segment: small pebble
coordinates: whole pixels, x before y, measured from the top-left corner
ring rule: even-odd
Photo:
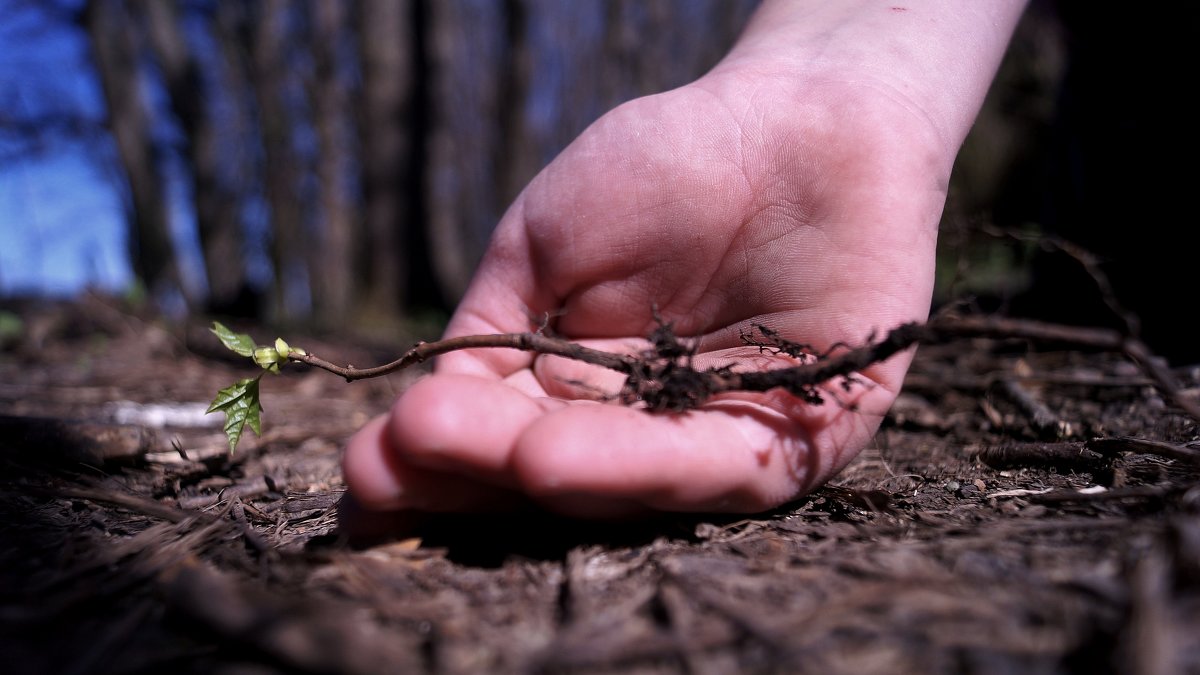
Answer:
[[[945,490],[951,492],[957,491],[961,486],[958,481],[951,481],[946,483],[944,487]]]

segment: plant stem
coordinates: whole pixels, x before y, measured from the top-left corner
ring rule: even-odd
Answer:
[[[463,336],[432,342],[419,342],[393,362],[376,367],[359,369],[352,366],[338,366],[311,354],[290,353],[289,359],[303,362],[341,376],[348,382],[382,376],[423,362],[438,355],[465,349],[486,348],[506,348],[560,356],[589,363],[627,374],[633,371],[640,359],[635,356],[615,354],[585,347],[568,341],[534,333],[511,333],[505,334]]]
[[[653,349],[642,355],[624,355],[605,352],[537,333],[520,333],[465,336],[417,344],[391,363],[369,369],[335,365],[312,354],[291,353],[288,357],[342,376],[347,382],[390,374],[442,354],[463,349],[504,348],[561,356],[607,368],[628,375],[621,397],[625,401],[643,400],[655,410],[683,410],[696,407],[714,394],[733,391],[766,391],[780,387],[815,403],[821,400],[814,387],[838,377],[849,377],[916,344],[943,343],[962,338],[1025,339],[1041,344],[1063,344],[1121,353],[1135,362],[1176,404],[1194,419],[1200,420],[1200,405],[1185,396],[1169,371],[1142,342],[1115,330],[1060,325],[1027,320],[990,317],[942,317],[925,324],[907,323],[897,327],[878,340],[810,363],[767,371],[737,372],[724,367],[700,371],[691,367],[689,357],[671,357]],[[773,342],[761,346],[778,351],[780,344]],[[678,349],[681,343],[669,335],[672,348]],[[762,329],[765,336],[775,333]]]

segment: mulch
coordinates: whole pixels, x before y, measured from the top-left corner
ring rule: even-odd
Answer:
[[[358,425],[386,409],[415,373],[349,384],[311,369],[264,380],[265,429],[229,455],[217,415],[202,415],[216,390],[251,373],[226,356],[200,323],[171,323],[96,295],[76,301],[9,303],[22,320],[20,334],[0,336],[0,654],[9,673],[1142,673],[1200,673],[1200,428],[1135,365],[1120,355],[1061,349],[1046,351],[1019,339],[970,339],[920,349],[906,386],[871,446],[830,485],[772,512],[746,517],[677,514],[635,523],[589,523],[539,513],[463,515],[424,518],[396,536],[368,543],[348,540],[338,527],[341,446]],[[342,363],[380,364],[412,343],[346,345],[317,337],[291,339]],[[1200,367],[1173,369],[1184,396],[1200,401]]]

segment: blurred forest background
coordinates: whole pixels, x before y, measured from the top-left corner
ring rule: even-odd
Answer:
[[[76,36],[82,45],[75,84],[34,70],[8,69],[0,81],[0,181],[8,181],[16,170],[64,152],[82,153],[121,205],[127,264],[137,288],[185,310],[329,327],[360,327],[391,322],[387,317],[445,316],[462,292],[497,220],[525,183],[593,120],[622,101],[681,85],[703,74],[725,53],[758,3],[754,0],[136,0],[0,0],[0,49],[12,55],[52,34]],[[1025,259],[1036,243],[1011,236],[1014,231],[1035,232],[1045,175],[1032,168],[1051,131],[1067,61],[1066,38],[1054,3],[1034,2],[1027,12],[980,120],[960,156],[943,225],[939,295],[944,298],[974,290],[1007,297],[1029,283]],[[75,87],[95,91],[100,104],[84,105]],[[28,225],[0,212],[2,228],[24,228]]]

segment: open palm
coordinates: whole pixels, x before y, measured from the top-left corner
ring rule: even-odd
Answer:
[[[448,327],[448,335],[530,331],[546,315],[555,333],[605,350],[627,352],[642,349],[658,314],[680,334],[697,340],[697,364],[757,369],[794,365],[789,357],[762,355],[739,339],[757,323],[822,351],[839,342],[853,344],[927,314],[932,286],[935,239],[951,163],[928,122],[888,88],[742,72],[730,66],[678,90],[625,103],[590,127],[528,186],[501,221],[474,280]],[[815,407],[783,392],[726,394],[684,414],[656,414],[594,399],[620,389],[621,375],[562,359],[507,350],[485,350],[444,355],[431,375],[404,392],[389,415],[373,421],[352,440],[345,459],[346,480],[358,502],[370,509],[466,510],[491,508],[527,497],[555,510],[581,516],[611,516],[650,510],[757,511],[776,506],[826,481],[867,444],[898,390],[911,355],[904,353],[863,373],[863,382]]]

